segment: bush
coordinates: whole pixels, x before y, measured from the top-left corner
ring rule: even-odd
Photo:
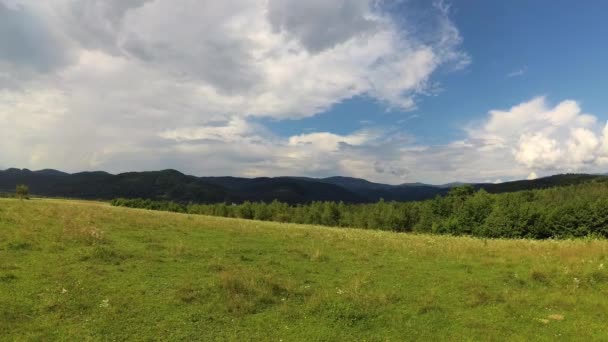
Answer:
[[[23,200],[24,199],[29,199],[29,187],[25,185],[18,185],[17,184],[15,193],[16,197]]]

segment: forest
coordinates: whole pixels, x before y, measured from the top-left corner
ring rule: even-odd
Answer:
[[[588,183],[563,187],[498,194],[491,194],[482,189],[477,191],[471,186],[454,187],[446,196],[438,196],[431,200],[415,202],[390,202],[382,200],[372,204],[347,204],[340,202],[315,202],[299,205],[290,205],[276,201],[270,203],[258,202],[245,202],[241,204],[181,204],[173,202],[138,199],[114,199],[111,204],[117,206],[236,218],[342,227],[386,230],[398,232],[409,232],[475,236],[489,238],[532,238],[537,239],[591,237],[608,237],[608,181],[596,181]]]

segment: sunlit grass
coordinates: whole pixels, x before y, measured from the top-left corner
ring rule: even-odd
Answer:
[[[597,240],[557,241],[487,240],[459,237],[400,234],[376,231],[320,227],[195,216],[111,207],[102,203],[53,200],[0,200],[0,340],[195,340],[396,340],[603,340],[608,334],[605,322],[608,309],[608,242]]]

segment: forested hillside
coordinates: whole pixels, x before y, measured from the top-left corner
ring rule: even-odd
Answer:
[[[316,201],[331,201],[349,203],[374,203],[382,199],[386,201],[417,201],[431,199],[439,195],[445,195],[457,183],[437,186],[418,183],[391,185],[371,182],[361,179],[347,177],[313,178],[298,177],[252,178],[222,177],[197,177],[184,174],[175,170],[124,173],[115,175],[105,172],[85,172],[70,174],[54,170],[31,171],[26,169],[10,169],[0,172],[0,193],[13,193],[17,185],[23,184],[28,186],[32,195],[84,199],[109,200],[116,198],[141,198],[159,201],[171,201],[184,204],[189,203],[207,204],[214,203],[270,202],[274,200],[291,204],[304,204]],[[471,184],[476,189],[484,189],[491,193],[499,193],[577,184],[608,178],[605,176],[578,174],[567,174],[532,180],[527,180],[495,184]]]
[[[185,205],[169,202],[155,202],[147,200],[135,200],[117,199],[112,201],[112,205],[228,217],[273,221],[386,230],[402,232],[417,232],[499,238],[561,238],[593,236],[598,237],[608,237],[608,181],[598,180],[584,184],[500,194],[491,194],[483,189],[476,191],[471,185],[452,188],[446,196],[419,202],[394,202],[380,201],[373,204],[350,204],[325,201],[293,206],[277,201],[269,203],[254,203],[248,202],[238,205],[219,204],[205,205],[195,204]]]
[[[33,195],[85,199],[108,200],[118,197],[131,198],[143,198],[155,200],[168,200],[183,203],[215,203],[222,202],[239,203],[247,200],[256,201],[271,201],[275,199],[289,203],[305,203],[317,200],[342,201],[359,203],[367,200],[344,188],[331,184],[301,179],[279,178],[234,179],[235,186],[229,186],[223,183],[210,181],[209,179],[186,175],[174,170],[169,170],[146,172],[132,172],[115,175],[103,172],[88,172],[69,174],[51,170],[37,171],[10,169],[0,173],[0,191],[13,192],[17,184],[26,184]]]

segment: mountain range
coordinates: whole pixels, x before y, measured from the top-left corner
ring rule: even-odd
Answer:
[[[49,169],[36,171],[12,168],[0,172],[0,192],[11,193],[19,183],[28,186],[32,195],[86,199],[108,200],[120,197],[127,198],[144,198],[156,200],[167,200],[179,202],[208,203],[220,202],[237,203],[245,201],[268,201],[277,200],[293,204],[315,201],[342,201],[348,203],[358,203],[375,202],[381,199],[389,201],[411,201],[427,199],[446,194],[451,188],[466,183],[452,183],[444,185],[432,185],[420,183],[409,183],[398,185],[391,185],[371,182],[363,179],[347,177],[312,178],[302,177],[247,178],[229,177],[198,177],[184,174],[175,170],[121,173],[116,175],[101,171],[93,172],[68,173]],[[491,193],[498,193],[576,184],[593,181],[608,180],[608,176],[583,174],[563,174],[532,180],[525,180],[493,184],[486,183],[470,184],[477,189],[484,189]]]

